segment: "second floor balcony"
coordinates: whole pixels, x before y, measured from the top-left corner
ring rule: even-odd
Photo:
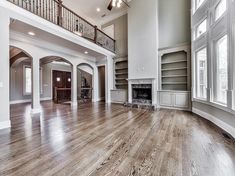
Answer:
[[[114,53],[115,53],[115,40],[110,37],[94,25],[89,22],[65,6],[63,5],[61,0],[6,0],[22,8],[55,24],[88,40],[95,43],[100,46]]]

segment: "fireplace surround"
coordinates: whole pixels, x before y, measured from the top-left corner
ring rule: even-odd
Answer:
[[[128,94],[129,92],[128,99],[128,105],[130,106],[137,105],[138,107],[141,106],[155,108],[157,103],[156,102],[156,92],[155,78],[143,78],[141,79],[128,79]]]

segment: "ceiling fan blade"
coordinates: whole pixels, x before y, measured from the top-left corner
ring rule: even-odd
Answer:
[[[113,7],[112,4],[112,0],[111,0],[107,8],[110,12],[111,11]]]

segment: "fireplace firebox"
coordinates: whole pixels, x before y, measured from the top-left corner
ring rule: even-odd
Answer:
[[[152,84],[132,84],[132,103],[145,104],[152,104]]]

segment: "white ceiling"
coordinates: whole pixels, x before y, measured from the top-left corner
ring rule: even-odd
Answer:
[[[107,8],[111,0],[64,0],[63,3],[66,6],[75,12],[82,17],[87,19],[87,20],[95,25],[99,26],[126,13],[128,8],[127,7],[123,2],[122,5],[120,8],[113,8],[110,12]],[[97,12],[96,9],[99,8],[102,10],[99,12]],[[104,17],[100,17],[105,14],[107,15]],[[130,2],[130,0],[127,1]]]

